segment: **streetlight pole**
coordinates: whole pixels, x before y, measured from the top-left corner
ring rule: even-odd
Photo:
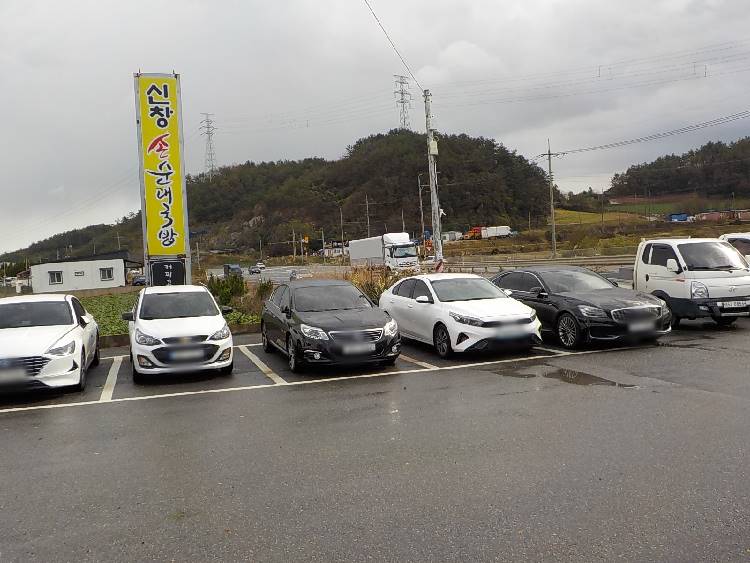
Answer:
[[[442,271],[443,252],[441,234],[441,224],[440,207],[437,186],[437,174],[435,158],[438,152],[431,121],[432,117],[431,112],[431,96],[430,92],[427,88],[424,93],[427,140],[427,148],[429,179],[431,200],[432,221],[433,233],[432,231],[433,248],[435,255],[435,264],[438,271]]]
[[[550,197],[550,206],[552,245],[552,258],[557,258],[556,239],[555,207],[554,204],[554,186],[551,161],[552,163],[552,156],[549,138],[548,141],[548,153],[547,151],[548,163],[549,189]]]

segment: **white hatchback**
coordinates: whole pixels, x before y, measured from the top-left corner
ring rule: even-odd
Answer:
[[[124,313],[121,317],[129,323],[130,353],[134,381],[141,381],[146,374],[162,374],[201,370],[217,370],[224,374],[231,374],[233,367],[233,342],[231,333],[223,315],[232,311],[229,307],[219,307],[210,292],[203,286],[186,285],[149,287],[142,289],[133,311]]]
[[[426,274],[404,279],[385,291],[380,298],[379,306],[397,321],[402,336],[434,345],[437,352],[441,357],[448,357],[454,352],[474,351],[513,348],[530,348],[540,341],[540,323],[533,309],[510,297],[485,278],[470,274]]]
[[[78,299],[72,296],[48,294],[5,298],[0,300],[0,386],[21,389],[70,387],[82,391],[86,384],[87,368],[99,364],[99,328],[92,316],[87,312]]]

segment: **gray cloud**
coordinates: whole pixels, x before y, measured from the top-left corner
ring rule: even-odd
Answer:
[[[0,106],[4,111],[0,150],[3,202],[0,212],[0,250],[10,250],[66,229],[116,219],[139,206],[132,79],[134,71],[178,71],[182,76],[187,167],[197,173],[203,166],[203,141],[197,129],[201,111],[215,112],[219,132],[215,143],[220,164],[311,156],[338,157],[357,138],[398,125],[391,74],[405,72],[360,0],[214,1],[176,0],[120,2],[5,0],[0,5]],[[557,150],[588,146],[669,129],[742,110],[750,79],[750,42],[745,38],[750,16],[742,0],[634,0],[606,2],[590,0],[434,0],[430,2],[373,0],[373,5],[424,86],[432,89],[436,124],[440,130],[489,136],[530,157],[544,151],[548,136]],[[681,152],[711,139],[733,140],[745,134],[747,123],[741,122],[648,144],[557,159],[554,170],[563,189],[603,188],[612,173],[667,152]],[[413,84],[414,104],[410,117],[415,130],[425,128],[421,97]]]

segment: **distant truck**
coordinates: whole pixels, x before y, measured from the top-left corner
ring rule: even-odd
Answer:
[[[381,236],[367,238],[363,239],[351,240],[349,244],[349,253],[352,266],[384,266],[389,270],[417,269],[419,267],[418,260],[417,248],[414,242],[410,240],[408,233],[387,233]]]
[[[223,266],[224,276],[225,280],[231,276],[237,276],[243,279],[243,272],[241,267],[237,264],[224,264]]]
[[[513,232],[509,226],[493,226],[489,227],[481,227],[481,239],[487,239],[504,238],[512,236]]]
[[[474,240],[478,240],[482,238],[482,229],[485,228],[480,226],[476,226],[471,228],[468,232],[464,234],[464,239]]]

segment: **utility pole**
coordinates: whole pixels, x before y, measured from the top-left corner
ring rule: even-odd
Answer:
[[[116,236],[117,240],[118,250],[121,250],[121,244],[119,232],[120,231],[116,231]]]
[[[402,207],[401,211],[402,227],[402,232],[406,232],[405,226],[404,215],[404,211]]]
[[[600,194],[600,198],[601,218],[601,229],[603,233],[604,231],[604,207],[603,194],[604,188],[602,188]]]
[[[547,154],[548,160],[549,189],[550,195],[550,209],[552,236],[552,257],[557,258],[556,241],[556,229],[555,218],[554,195],[554,186],[552,168],[551,161],[552,163],[552,156],[549,138],[548,141],[548,150]]]
[[[345,249],[344,237],[343,216],[343,210],[341,206],[340,207],[340,214],[341,246],[341,250],[342,264],[344,263],[345,255],[344,249]]]
[[[367,193],[366,195],[366,212],[367,220],[366,218],[367,224],[367,233],[368,239],[370,236],[370,226],[369,205],[369,201]]]
[[[263,239],[259,237],[259,249],[260,261],[264,260],[263,259],[262,240]]]
[[[294,228],[293,231],[293,264],[296,264],[296,234]]]
[[[201,113],[204,117],[199,128],[202,133],[206,138],[205,157],[204,165],[205,171],[208,177],[211,181],[216,170],[215,155],[215,150],[213,142],[213,136],[216,130],[213,119],[213,113]]]
[[[323,264],[325,264],[325,243],[324,232],[322,228],[321,227],[321,232],[322,250]]]
[[[411,94],[409,91],[409,80],[407,76],[399,75],[394,75],[396,91],[394,89],[394,95],[396,98],[396,103],[399,107],[400,119],[400,128],[408,130],[410,127],[409,111],[411,104]]]
[[[420,213],[421,231],[420,238],[422,242],[422,252],[425,256],[425,236],[424,215],[423,208],[422,191],[423,187],[421,183],[421,172],[418,176],[418,185],[419,201]]]
[[[200,270],[200,256],[199,243],[200,242],[196,241],[196,255],[197,269]]]
[[[425,110],[427,141],[427,152],[430,190],[431,200],[432,222],[433,232],[432,231],[433,248],[435,255],[436,270],[441,272],[442,268],[443,252],[442,248],[440,206],[438,197],[436,164],[435,157],[438,153],[437,144],[434,138],[434,133],[431,122],[431,95],[429,89],[424,89]]]

